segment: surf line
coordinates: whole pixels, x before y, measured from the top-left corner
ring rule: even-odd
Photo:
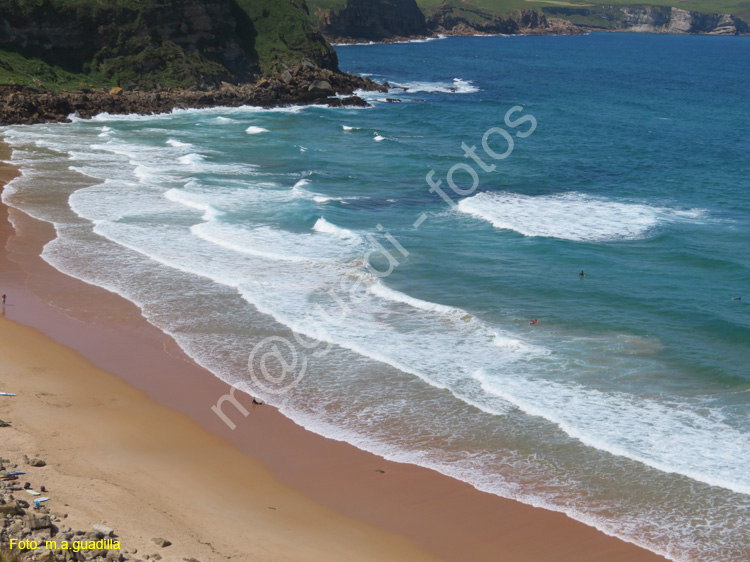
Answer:
[[[298,385],[307,373],[309,354],[318,359],[324,357],[332,348],[332,339],[320,324],[304,336],[292,329],[292,338],[270,335],[254,345],[247,362],[252,383],[251,389],[263,392],[267,395],[278,395],[286,393]],[[384,247],[375,237],[368,233],[365,237],[370,244],[369,249],[357,263],[379,279],[387,278],[401,263],[391,250]],[[485,131],[481,143],[486,157],[500,161],[507,159],[515,148],[514,138],[506,129],[496,126]],[[479,186],[479,175],[473,166],[462,161],[450,168],[446,176],[447,184],[457,196],[470,196]],[[346,318],[350,311],[349,303],[356,302],[367,290],[363,279],[347,287],[338,287],[348,294],[348,299],[342,298],[334,288],[327,288],[326,293],[336,304],[334,316],[340,320]],[[225,405],[230,405],[245,418],[249,416],[249,411],[234,394],[238,387],[232,384],[230,390],[211,406],[213,413],[219,417],[230,430],[236,429],[237,425],[224,410]],[[516,131],[515,136],[521,139],[529,137],[537,128],[537,119],[529,113],[513,120],[514,114],[525,111],[523,106],[517,105],[510,108],[504,116],[504,123],[511,130],[528,123],[528,129]],[[488,164],[477,152],[477,148],[462,142],[461,147],[464,152],[464,158],[469,158],[486,173],[495,172],[497,164]],[[458,206],[451,197],[441,189],[442,180],[434,180],[435,171],[431,170],[425,177],[431,192],[435,192],[454,209]],[[402,258],[406,258],[410,252],[378,222],[376,229],[398,252]],[[455,183],[454,176],[460,169],[472,178],[471,188],[461,188]],[[489,145],[492,136],[501,136],[507,146],[502,153]],[[321,318],[334,318],[333,311],[324,309],[319,303],[315,303],[314,310]],[[422,213],[412,226],[416,229],[426,220],[428,214]],[[373,254],[380,254],[383,258],[373,261]],[[383,257],[387,266],[380,270],[375,264],[384,265]],[[270,363],[275,364],[275,368],[269,368]]]
[[[456,195],[463,197],[473,194],[480,185],[479,175],[473,165],[459,161],[448,170],[446,177],[447,184]],[[515,141],[513,137],[506,129],[497,126],[489,129],[484,133],[481,143],[485,156],[500,161],[507,159],[512,153],[515,147]],[[514,114],[525,111],[523,106],[517,105],[509,109],[504,116],[504,124],[511,129],[515,129],[525,124],[530,124],[526,131],[515,131],[515,137],[523,139],[529,137],[537,129],[537,120],[533,115],[529,114],[513,119]],[[497,164],[488,164],[477,152],[477,147],[468,145],[463,141],[461,147],[464,153],[464,158],[470,158],[484,173],[493,173],[497,168]],[[435,170],[431,169],[427,174],[425,178],[431,193],[436,193],[453,209],[457,209],[457,204],[441,187],[443,179],[434,180]],[[459,187],[454,180],[454,175],[459,171],[463,171],[471,177],[472,185],[468,188]],[[504,152],[498,152],[490,146],[490,138],[494,135],[499,135],[507,146]],[[427,218],[426,213],[422,213],[412,225],[417,230]]]

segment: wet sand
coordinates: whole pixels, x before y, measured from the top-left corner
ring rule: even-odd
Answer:
[[[0,327],[1,350],[0,385],[19,393],[5,416],[47,453],[48,460],[64,476],[76,481],[63,500],[90,518],[106,518],[137,543],[156,525],[171,522],[180,542],[198,548],[211,541],[215,552],[184,554],[206,561],[230,556],[255,560],[417,560],[533,562],[654,561],[665,559],[559,514],[490,495],[424,468],[389,462],[341,442],[329,440],[304,430],[267,405],[253,407],[251,397],[235,393],[249,413],[246,418],[227,404],[225,411],[238,426],[231,431],[211,409],[231,388],[191,361],[170,338],[144,320],[135,306],[117,295],[60,274],[39,257],[43,244],[54,237],[54,227],[2,206],[0,218],[0,290],[9,294],[5,318],[36,329],[39,333],[5,321]],[[85,501],[86,482],[99,483],[112,491],[111,501]],[[126,491],[131,503],[117,500]],[[6,179],[14,171],[5,165]]]

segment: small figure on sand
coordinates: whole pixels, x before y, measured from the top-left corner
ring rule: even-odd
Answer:
[[[4,292],[2,295],[2,304],[5,305],[7,296]]]
[[[582,270],[579,275],[579,276],[582,280],[585,276],[585,274],[583,270]]]
[[[538,320],[536,319],[534,319],[529,322],[529,325],[536,325],[538,322]]]

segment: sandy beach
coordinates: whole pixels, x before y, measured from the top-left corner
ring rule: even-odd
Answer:
[[[43,244],[55,235],[51,226],[3,206],[0,218],[0,289],[9,295],[0,330],[0,391],[18,393],[17,397],[0,399],[0,417],[13,425],[3,430],[1,455],[18,461],[24,453],[43,457],[49,466],[35,470],[32,476],[49,490],[51,511],[68,514],[69,524],[84,528],[103,521],[117,529],[125,547],[145,552],[157,551],[150,539],[161,535],[175,544],[160,552],[168,561],[191,557],[201,560],[330,560],[565,561],[647,562],[664,559],[564,516],[483,493],[463,483],[419,467],[388,462],[341,442],[328,440],[304,430],[267,405],[253,407],[250,398],[236,393],[250,415],[233,414],[237,428],[232,432],[210,409],[230,388],[191,361],[170,338],[146,322],[135,306],[116,295],[60,274],[39,257]],[[3,181],[11,177],[15,170],[5,165]]]

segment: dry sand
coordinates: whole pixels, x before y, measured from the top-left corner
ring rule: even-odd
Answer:
[[[70,515],[63,524],[89,530],[92,524],[103,522],[117,530],[124,548],[137,548],[141,554],[159,552],[167,561],[193,557],[203,561],[228,559],[310,561],[434,560],[404,538],[338,514],[279,482],[266,466],[201,428],[186,416],[158,404],[113,375],[95,368],[80,355],[27,327],[2,319],[0,323],[0,390],[18,393],[17,397],[0,397],[0,419],[13,423],[11,428],[0,428],[0,455],[22,464],[23,454],[44,459],[49,465],[43,468],[21,467],[36,490],[44,484],[52,501],[45,504],[52,512]],[[174,545],[160,550],[150,539],[164,536]]]

